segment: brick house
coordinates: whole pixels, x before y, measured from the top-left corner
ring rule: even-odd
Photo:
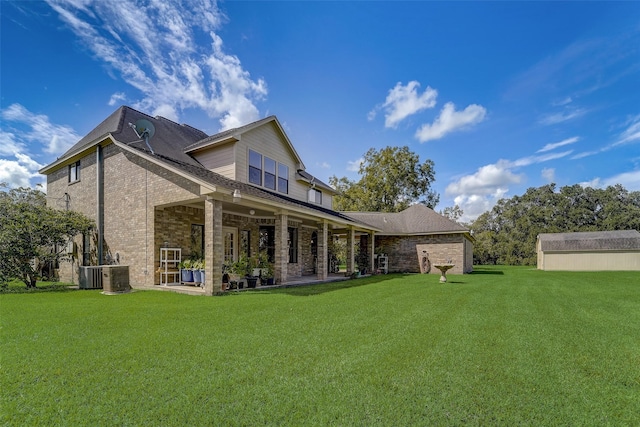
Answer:
[[[197,255],[205,260],[205,294],[211,295],[221,291],[222,265],[242,255],[254,256],[260,251],[267,251],[273,263],[276,281],[286,283],[304,277],[326,280],[333,241],[340,236],[347,241],[347,270],[354,271],[356,242],[360,242],[361,253],[370,269],[374,268],[376,235],[385,231],[360,217],[332,210],[333,189],[307,172],[301,159],[276,117],[271,116],[246,125],[210,136],[195,128],[160,117],[151,117],[123,105],[59,158],[39,171],[47,176],[47,199],[52,207],[80,211],[96,221],[96,231],[91,235],[78,237],[70,253],[72,261],[60,264],[59,275],[62,281],[78,282],[79,266],[115,264],[128,265],[132,287],[150,287],[160,283],[160,248],[180,248],[182,260]]]
[[[457,223],[437,213],[424,205],[416,204],[401,212],[393,213],[371,212],[344,212],[351,217],[381,230],[375,234],[375,253],[385,253],[388,257],[389,272],[418,272],[440,274],[439,270],[426,268],[419,261],[426,257],[429,265],[452,262],[456,266],[449,271],[454,274],[472,273],[473,269],[473,239],[468,230]]]

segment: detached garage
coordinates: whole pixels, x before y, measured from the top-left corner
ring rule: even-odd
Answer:
[[[599,271],[630,270],[640,271],[640,233],[635,230],[625,230],[621,231],[584,232],[564,233],[544,233],[537,236],[537,268],[541,270]]]

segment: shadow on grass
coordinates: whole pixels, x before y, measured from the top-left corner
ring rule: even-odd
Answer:
[[[36,288],[28,288],[23,284],[15,285],[17,284],[13,283],[7,286],[0,286],[0,294],[19,294],[32,293],[55,292],[66,292],[78,290],[76,286],[74,289],[73,285],[67,284],[51,283],[53,284],[42,284],[38,283]]]
[[[261,290],[259,288],[255,289],[255,294],[285,294],[295,296],[310,296],[357,287],[364,286],[371,284],[402,277],[402,274],[390,274],[388,275],[379,275],[361,278],[318,284],[303,284],[287,286],[277,288]]]
[[[470,274],[475,275],[483,275],[481,274],[488,275],[504,275],[504,273],[502,270],[498,270],[494,268],[486,268],[474,266],[474,271]]]

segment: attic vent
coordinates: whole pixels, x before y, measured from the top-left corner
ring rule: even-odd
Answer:
[[[138,119],[135,124],[129,122],[129,125],[140,139],[144,139],[147,146],[152,154],[155,155],[153,150],[149,143],[150,138],[155,134],[155,128],[153,124],[149,121],[145,119]]]

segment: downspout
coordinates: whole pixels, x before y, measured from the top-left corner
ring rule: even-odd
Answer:
[[[96,215],[97,237],[97,261],[98,265],[103,265],[103,245],[104,223],[104,174],[103,170],[104,166],[104,161],[102,147],[99,143],[96,149],[96,167],[97,197],[97,201],[96,205],[97,209]]]

